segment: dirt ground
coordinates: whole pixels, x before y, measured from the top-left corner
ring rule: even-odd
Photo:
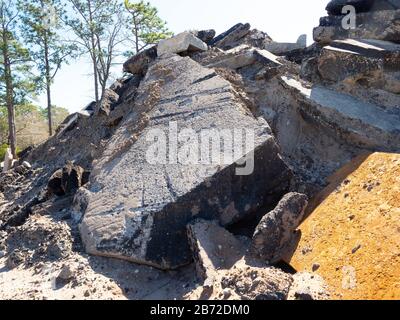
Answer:
[[[79,242],[74,243],[74,224],[70,221],[62,221],[59,216],[55,218],[50,216],[32,215],[23,226],[16,228],[8,234],[6,243],[8,252],[0,251],[0,299],[25,300],[66,300],[75,299],[93,300],[97,299],[110,300],[123,300],[127,299],[136,300],[157,299],[166,300],[183,299],[200,285],[196,281],[194,266],[190,266],[179,271],[164,272],[152,268],[114,259],[89,256],[82,252]]]
[[[297,251],[291,262],[292,266],[299,271],[304,271],[312,270],[324,278],[330,287],[333,298],[338,299],[400,299],[400,158],[400,154],[375,153],[362,156],[350,163],[330,178],[331,184],[316,198],[311,206],[316,208],[301,227],[302,237]],[[317,208],[318,202],[322,202]]]

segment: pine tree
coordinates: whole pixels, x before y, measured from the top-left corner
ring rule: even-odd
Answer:
[[[111,69],[118,53],[117,48],[124,40],[122,31],[125,26],[125,22],[123,18],[123,6],[116,0],[69,0],[76,14],[75,18],[68,21],[69,25],[77,36],[76,42],[81,48],[83,53],[88,53],[92,62],[94,82],[95,98],[97,103],[102,99],[109,79],[111,74]]]
[[[58,32],[63,28],[61,17],[65,15],[64,4],[59,0],[19,0],[19,9],[21,13],[22,27],[22,31],[25,42],[29,46],[30,54],[36,63],[39,74],[39,83],[41,87],[45,89],[47,96],[47,111],[49,135],[53,135],[53,129],[51,93],[51,87],[54,79],[63,64],[67,62],[67,58],[76,50],[75,46],[66,44],[60,37]]]
[[[168,29],[165,22],[158,15],[158,10],[149,3],[142,0],[139,2],[132,2],[129,0],[124,0],[125,7],[130,16],[131,30],[133,34],[133,41],[136,53],[142,51],[151,45],[155,44],[161,40],[169,37],[173,34]]]
[[[31,71],[30,58],[28,50],[22,46],[18,40],[17,25],[19,16],[19,12],[15,5],[15,1],[11,0],[0,0],[0,100],[0,104],[6,106],[7,110],[8,136],[8,143],[11,149],[13,156],[16,157],[16,147],[17,143],[15,119],[15,106],[26,101],[28,95],[36,90]]]

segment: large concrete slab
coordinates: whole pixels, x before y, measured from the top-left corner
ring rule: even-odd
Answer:
[[[351,52],[368,57],[375,58],[400,59],[400,44],[392,43],[394,42],[372,39],[361,39],[357,40],[353,39],[345,39],[341,40],[334,40],[330,45],[324,48],[328,48],[332,50],[340,50],[340,49]]]
[[[335,132],[335,135],[340,137],[355,145],[375,150],[400,150],[400,116],[387,113],[379,106],[361,101],[349,95],[340,93],[320,86],[315,86],[312,88],[307,88],[298,81],[294,79],[286,77],[282,77],[283,83],[298,93],[303,115],[309,120],[312,120]]]
[[[88,192],[87,207],[80,230],[87,251],[92,254],[119,258],[164,269],[173,269],[188,263],[192,260],[186,233],[186,224],[195,219],[217,220],[223,225],[229,225],[251,214],[266,202],[271,195],[284,194],[291,176],[290,171],[279,155],[279,149],[266,121],[255,119],[235,93],[231,85],[212,70],[203,67],[188,57],[184,58],[174,55],[165,55],[156,60],[141,83],[135,103],[108,144],[104,153],[94,165]],[[231,159],[226,158],[222,161],[198,163],[190,161],[176,161],[174,149],[182,154],[188,151],[182,147],[194,146],[188,137],[194,137],[213,129],[210,133],[215,137],[223,130],[230,132],[245,129],[254,132],[254,147],[248,150],[242,149]],[[164,163],[154,163],[152,157],[148,157],[149,150],[154,150],[156,132],[161,140],[160,132],[166,134],[169,156]],[[247,156],[249,161],[254,150],[254,171],[248,175],[241,175],[235,162]],[[217,150],[217,155],[221,156],[232,149],[227,141],[226,148]],[[179,133],[180,142],[173,146],[174,136]],[[182,137],[183,129],[193,129]],[[220,146],[226,144],[219,141]]]

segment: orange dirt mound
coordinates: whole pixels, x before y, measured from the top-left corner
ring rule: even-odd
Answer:
[[[323,277],[330,287],[333,299],[400,299],[400,154],[375,153],[359,157],[347,165],[330,178],[331,184],[310,203],[311,212],[309,218],[301,225],[302,237],[298,247],[291,261],[292,266],[299,271],[314,271]]]

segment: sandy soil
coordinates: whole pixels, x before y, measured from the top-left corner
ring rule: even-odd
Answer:
[[[24,225],[15,229],[7,237],[7,245],[8,251],[2,251],[0,261],[0,299],[11,299],[15,300],[26,299],[45,300],[94,299],[119,300],[131,299],[135,300],[152,299],[183,299],[198,286],[194,266],[190,266],[177,272],[163,272],[150,267],[136,265],[128,262],[113,259],[89,256],[83,253],[78,243],[73,244],[74,223],[71,229],[71,221],[61,221],[57,218],[39,215],[32,215]],[[18,242],[18,247],[14,247],[14,242]]]
[[[316,208],[301,227],[302,237],[297,252],[290,263],[299,271],[312,270],[323,277],[330,287],[333,298],[338,299],[400,299],[400,154],[375,153],[359,157],[330,178],[331,183],[315,200],[311,207]]]

